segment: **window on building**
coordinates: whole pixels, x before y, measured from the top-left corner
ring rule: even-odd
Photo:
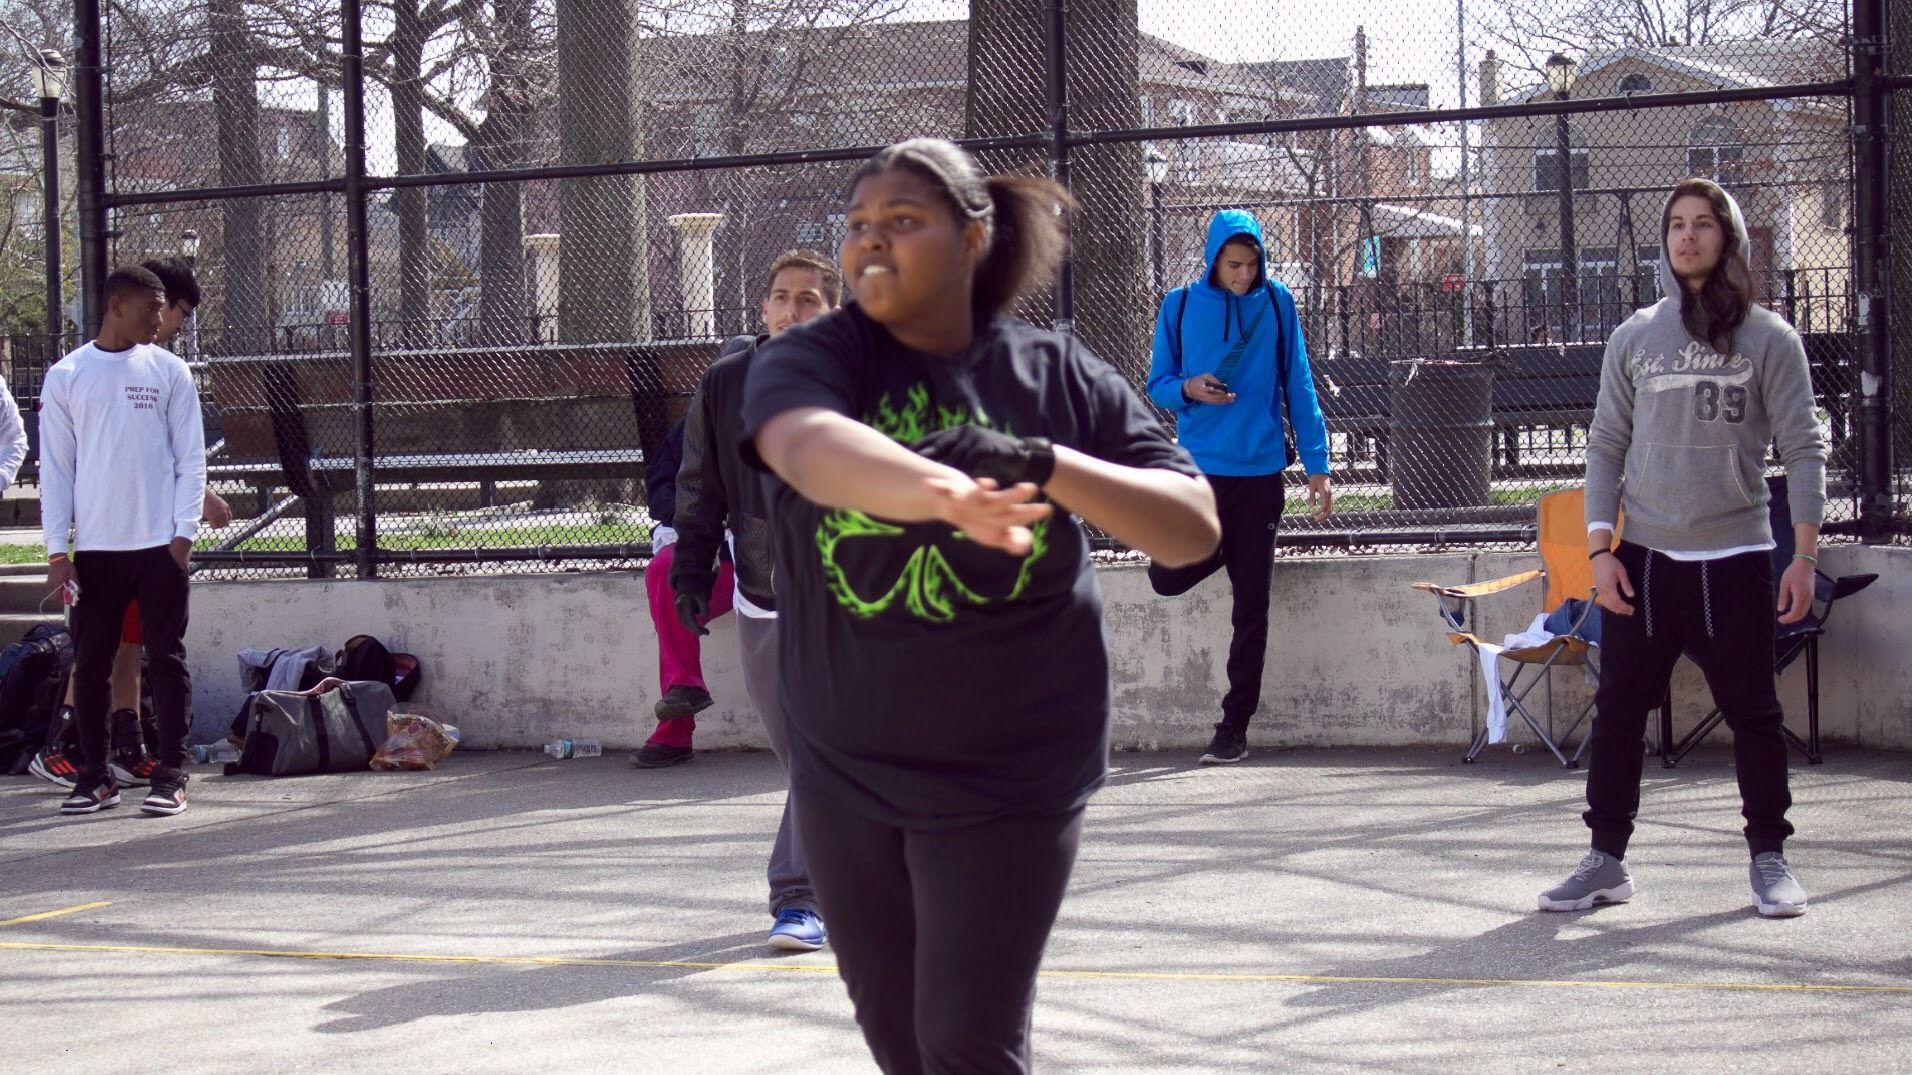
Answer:
[[[1634,293],[1629,299],[1636,308],[1649,305],[1659,298],[1658,268],[1661,257],[1661,247],[1657,244],[1636,246],[1635,250],[1636,265],[1633,279]]]
[[[1622,77],[1618,85],[1619,93],[1624,94],[1641,94],[1650,93],[1654,90],[1651,80],[1643,74],[1633,73]]]
[[[1537,144],[1534,156],[1533,181],[1535,191],[1557,191],[1561,189],[1561,179],[1557,135],[1550,127]],[[1569,127],[1570,177],[1573,190],[1590,189],[1590,151],[1587,138],[1583,130],[1575,125]]]
[[[1140,95],[1141,120],[1142,126],[1146,128],[1155,126],[1155,118],[1154,99],[1148,94]]]
[[[1405,182],[1410,186],[1419,186],[1422,180],[1422,155],[1419,149],[1410,149],[1405,155]]]
[[[1176,125],[1187,126],[1196,124],[1199,111],[1196,105],[1189,101],[1180,98],[1170,100],[1168,109],[1170,121]]]
[[[1615,247],[1582,247],[1579,252],[1579,268],[1578,287],[1581,302],[1583,335],[1606,335],[1631,312],[1630,303],[1622,294],[1618,272],[1617,252]]]
[[[1687,168],[1690,175],[1725,182],[1736,180],[1740,175],[1744,152],[1743,139],[1738,128],[1729,120],[1718,116],[1705,119],[1694,128],[1688,137]]]
[[[1843,230],[1845,226],[1845,207],[1848,194],[1846,184],[1836,181],[1827,181],[1820,186],[1820,222],[1823,227],[1834,230]]]
[[[32,189],[21,189],[14,194],[14,224],[24,238],[38,238],[42,233],[42,196],[39,191]]]
[[[287,127],[281,126],[276,129],[277,154],[282,159],[289,157],[291,149],[291,130]]]

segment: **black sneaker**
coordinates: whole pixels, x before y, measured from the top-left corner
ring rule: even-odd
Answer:
[[[108,768],[116,780],[124,787],[148,786],[159,767],[158,759],[142,751],[130,756],[122,755],[108,762]]]
[[[48,747],[35,754],[29,762],[28,771],[33,775],[63,788],[70,789],[75,787],[80,768],[76,759],[57,747]]]
[[[74,791],[61,802],[60,812],[65,815],[91,814],[120,805],[120,786],[103,766],[96,769],[82,769],[77,777]]]
[[[117,709],[109,715],[109,739],[112,751],[121,755],[142,753],[146,750],[139,714],[131,709]]]
[[[655,705],[654,712],[659,720],[679,719],[695,715],[713,704],[713,699],[706,689],[694,686],[673,685]]]
[[[1244,731],[1236,730],[1222,724],[1216,724],[1215,732],[1208,747],[1198,760],[1200,764],[1206,765],[1235,763],[1245,759],[1248,755]]]
[[[694,755],[692,748],[672,746],[658,743],[647,743],[631,757],[630,763],[633,767],[647,769],[663,768],[691,761]]]
[[[186,787],[191,777],[181,769],[161,768],[153,774],[151,790],[141,804],[141,811],[147,814],[167,816],[181,814],[187,807]]]

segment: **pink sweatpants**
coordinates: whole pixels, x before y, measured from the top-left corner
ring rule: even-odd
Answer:
[[[707,687],[701,668],[699,636],[685,628],[678,620],[675,609],[676,594],[668,581],[676,547],[673,543],[655,554],[646,569],[645,578],[652,620],[659,643],[659,691],[664,694],[673,686]],[[733,608],[734,566],[726,561],[721,562],[711,598],[707,622],[728,612]],[[649,741],[672,746],[690,747],[696,718],[687,717],[660,722]]]

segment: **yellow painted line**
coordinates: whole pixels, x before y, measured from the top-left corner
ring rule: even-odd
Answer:
[[[240,956],[321,960],[341,960],[469,964],[604,967],[659,969],[796,971],[836,973],[835,965],[741,963],[629,960],[577,957],[502,956],[345,952],[165,946],[103,945],[44,943],[0,942],[0,950],[30,950],[147,954]]]
[[[1041,976],[1061,978],[1106,978],[1132,980],[1239,982],[1281,982],[1303,984],[1371,984],[1489,987],[1515,987],[1774,992],[1912,994],[1912,986],[1886,986],[1847,984],[1816,984],[1602,980],[1568,980],[1254,974],[1180,972],[1044,970]]]
[[[1601,980],[1565,980],[1180,972],[1106,971],[1051,969],[1040,972],[1043,978],[1197,982],[1281,983],[1312,985],[1363,984],[1460,987],[1506,987],[1912,995],[1912,985],[1815,984]],[[702,970],[837,973],[834,964],[633,960],[604,958],[348,952],[197,947],[0,942],[0,950],[229,956],[352,961]]]
[[[112,901],[98,901],[47,912],[19,917],[0,921],[0,928],[54,918],[110,906]]]

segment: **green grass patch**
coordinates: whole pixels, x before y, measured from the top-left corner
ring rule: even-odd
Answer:
[[[1536,504],[1541,497],[1548,493],[1580,484],[1576,482],[1559,482],[1528,487],[1492,489],[1488,500],[1492,506],[1524,506]],[[1394,509],[1392,492],[1337,492],[1334,505],[1336,513],[1359,513],[1388,511]],[[1290,489],[1284,507],[1284,515],[1305,515],[1313,513],[1304,490]]]
[[[545,546],[592,546],[642,543],[649,540],[649,524],[591,524],[579,526],[543,525],[481,529],[465,529],[454,527],[434,527],[415,533],[380,533],[377,543],[381,549],[400,551],[431,549],[474,549]],[[306,552],[306,540],[303,534],[255,537],[238,545],[236,552]],[[355,535],[343,533],[337,537],[337,551],[346,552],[356,549]],[[219,537],[197,539],[195,547],[204,551],[215,547]]]
[[[0,546],[0,564],[11,565],[35,563],[46,563],[46,553],[44,544],[28,545],[5,544]]]

